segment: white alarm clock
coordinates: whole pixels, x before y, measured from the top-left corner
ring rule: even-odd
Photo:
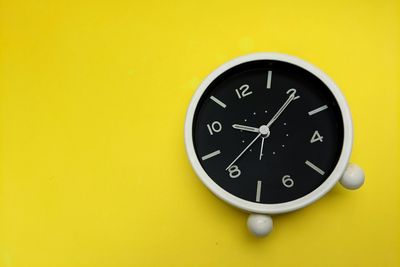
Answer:
[[[250,231],[258,236],[264,236],[272,230],[272,220],[269,215],[289,212],[305,207],[327,194],[338,181],[346,188],[353,189],[359,188],[364,182],[364,173],[356,164],[348,164],[352,148],[353,129],[350,111],[345,99],[337,85],[324,73],[313,65],[293,56],[276,53],[256,53],[234,59],[224,64],[211,73],[200,85],[194,95],[188,108],[185,126],[185,141],[187,153],[192,167],[205,186],[222,200],[238,208],[250,213],[247,224]]]

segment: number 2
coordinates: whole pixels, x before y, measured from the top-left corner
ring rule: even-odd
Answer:
[[[239,99],[240,99],[252,94],[252,91],[248,91],[249,89],[249,85],[245,84],[243,85],[238,89],[235,89],[235,91]]]
[[[290,89],[285,93],[290,94],[294,96],[293,100],[295,100],[299,98],[301,97],[297,95],[296,94],[297,90],[293,88]]]

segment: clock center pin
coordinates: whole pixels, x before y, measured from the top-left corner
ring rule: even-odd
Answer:
[[[262,137],[266,138],[267,137],[271,134],[270,133],[269,127],[265,126],[267,125],[264,125],[260,126],[259,130],[262,135]]]

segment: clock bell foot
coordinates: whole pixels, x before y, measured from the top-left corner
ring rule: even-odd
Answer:
[[[351,189],[352,190],[360,188],[364,183],[365,179],[365,176],[364,172],[358,165],[354,164],[349,164],[346,169],[341,179],[340,180],[341,185],[347,189]]]
[[[247,221],[247,226],[250,232],[256,236],[258,237],[262,237],[267,235],[272,231],[273,227],[273,222],[271,216],[266,215],[262,214],[250,214]]]

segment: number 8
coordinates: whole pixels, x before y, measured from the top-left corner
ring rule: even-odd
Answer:
[[[228,169],[229,175],[232,178],[236,178],[240,176],[241,174],[241,172],[237,165],[233,165]]]

